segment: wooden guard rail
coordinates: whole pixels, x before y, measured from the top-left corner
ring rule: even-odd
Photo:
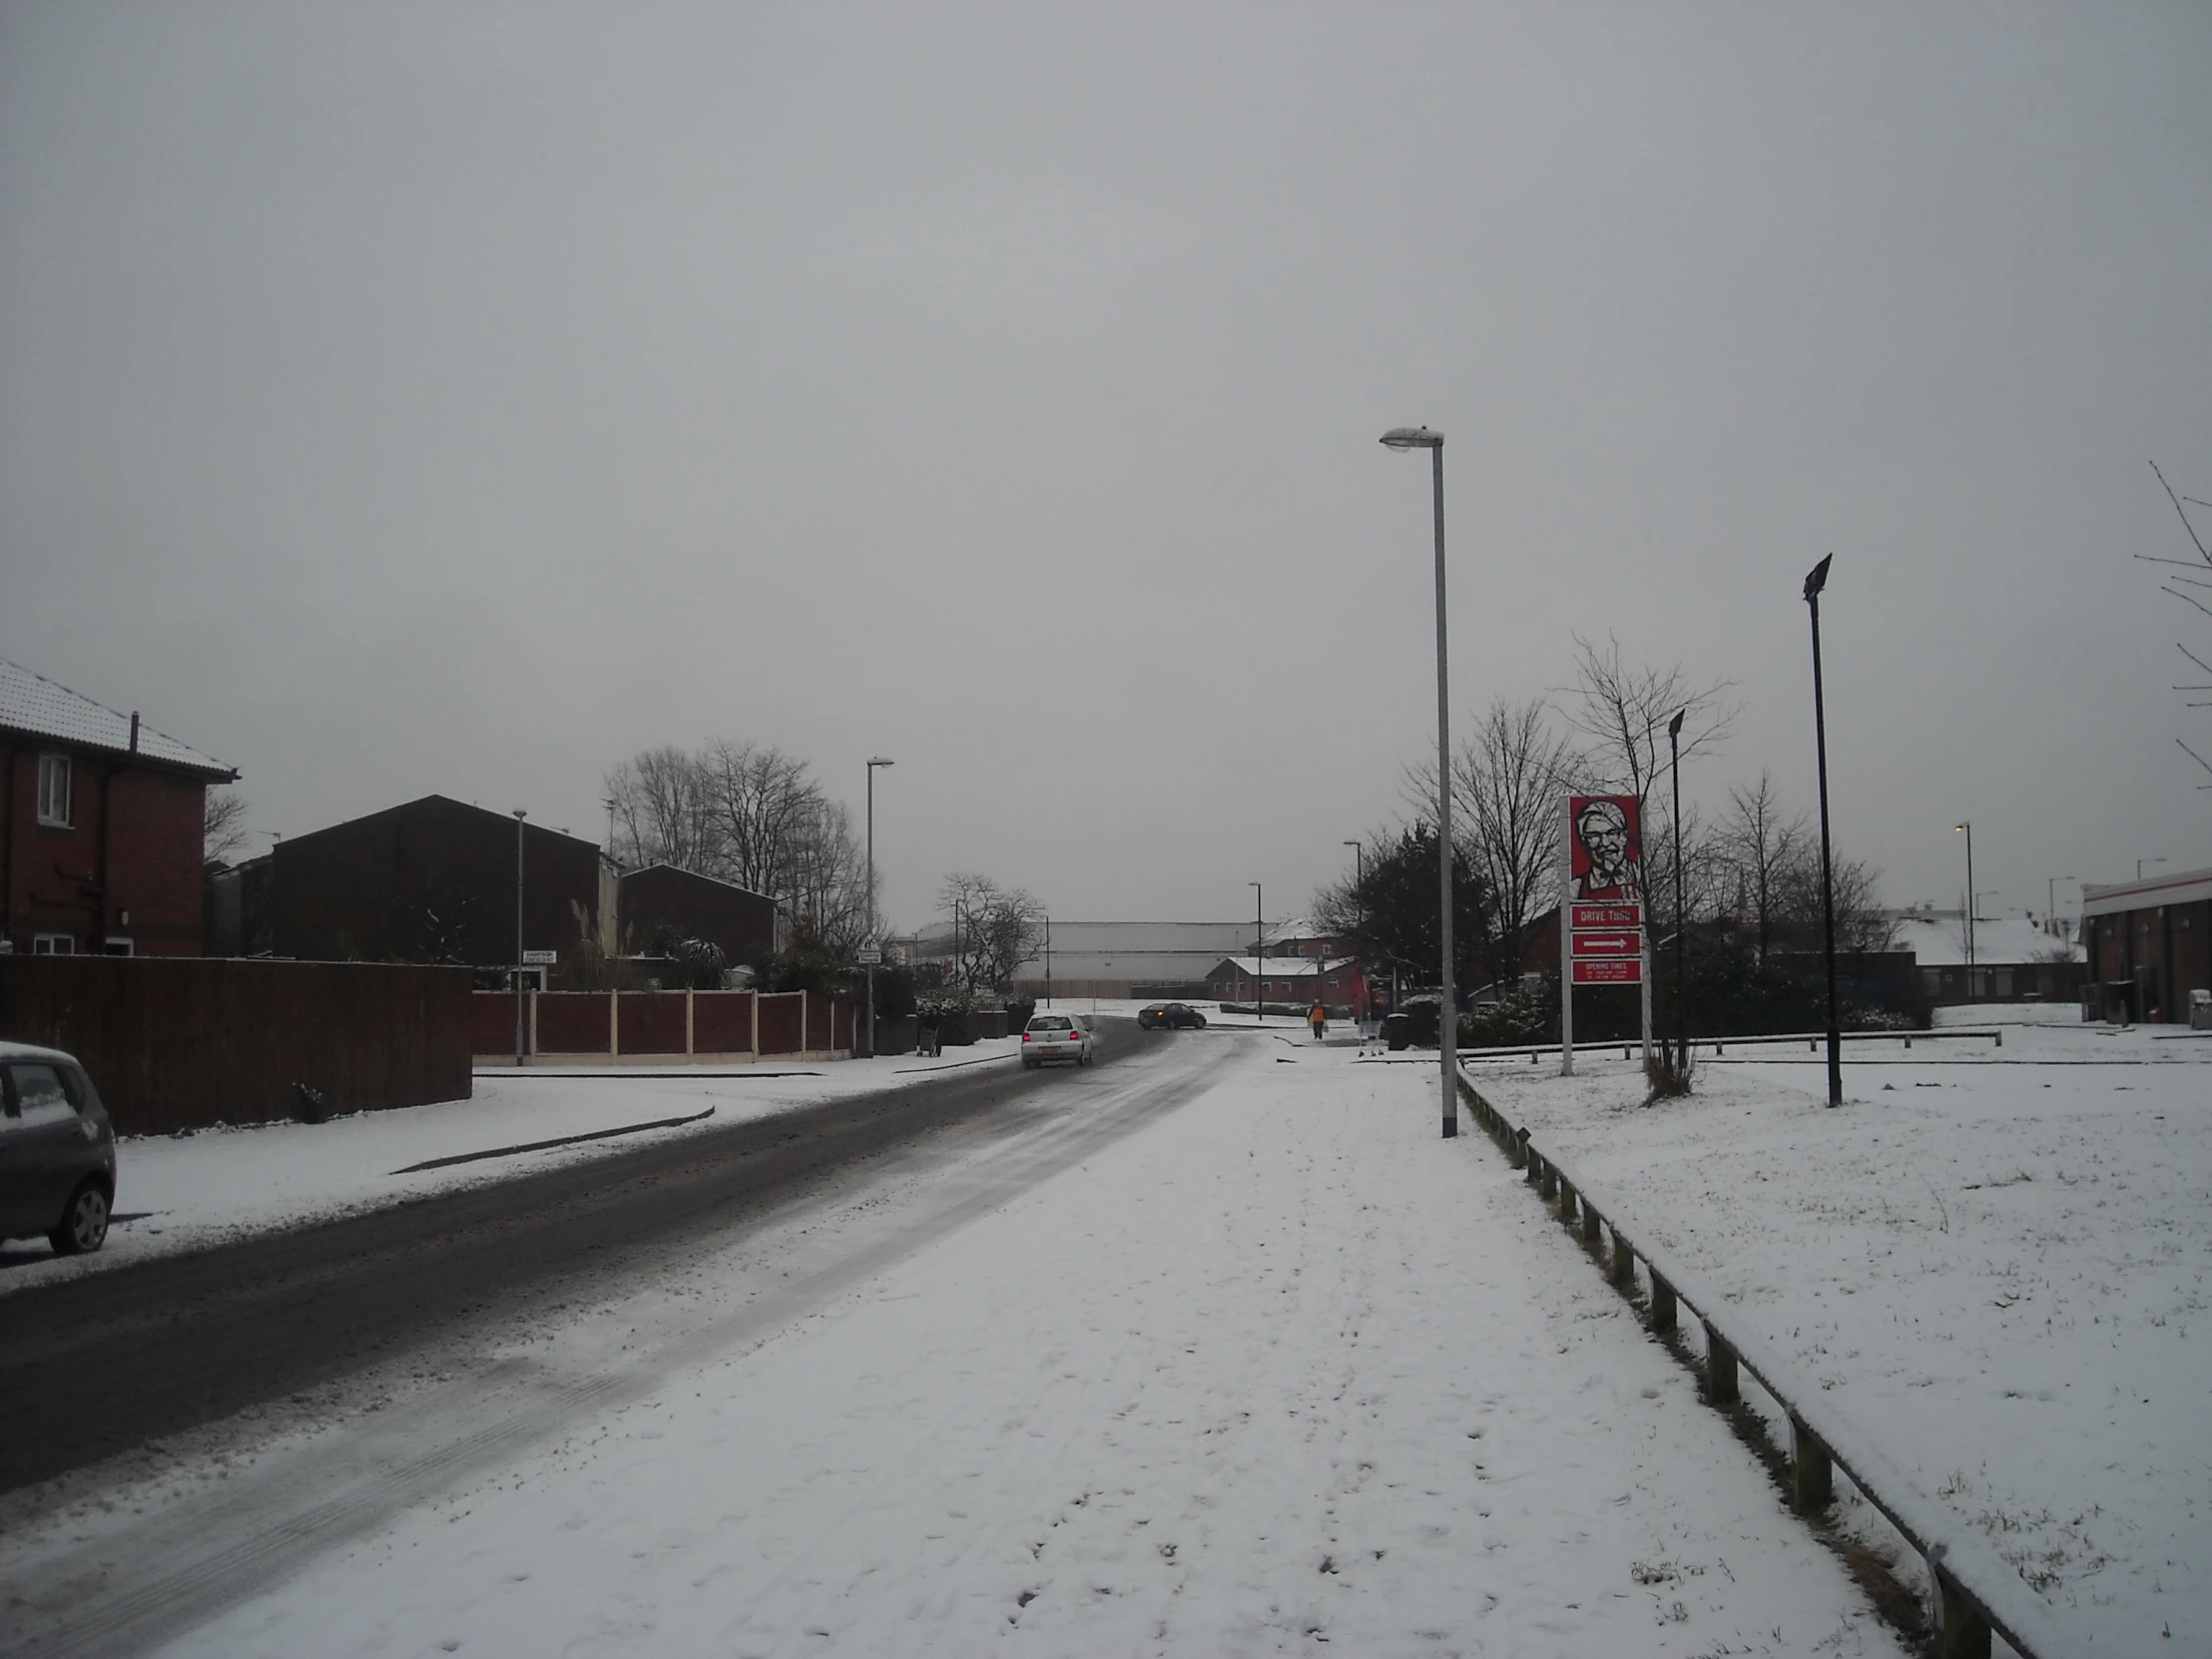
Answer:
[[[1592,1187],[1483,1096],[1462,1071],[1458,1085],[1475,1118],[1555,1214],[1602,1260],[1612,1284],[1633,1302],[1639,1262],[1648,1281],[1645,1321],[1655,1336],[1675,1334],[1685,1309],[1700,1322],[1705,1340],[1704,1385],[1708,1402],[1725,1409],[1741,1400],[1739,1372],[1748,1372],[1781,1408],[1790,1428],[1791,1491],[1800,1510],[1819,1511],[1833,1500],[1833,1470],[1842,1468],[1857,1489],[1924,1559],[1934,1591],[1935,1653],[1945,1659],[1988,1659],[1993,1631],[2025,1659],[2057,1659],[2075,1646],[2054,1629],[2047,1607],[1985,1540],[1921,1492],[1879,1446],[1827,1402],[1818,1383],[1772,1350],[1629,1214],[1617,1197]]]

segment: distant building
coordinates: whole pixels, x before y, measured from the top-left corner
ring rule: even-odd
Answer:
[[[1982,1002],[2069,1001],[2077,998],[2087,970],[2073,941],[2031,917],[1975,917],[1972,928],[1973,960],[1969,970],[1964,912],[1958,909],[1940,910],[1932,906],[1896,912],[1893,949],[1913,953],[1920,1001],[1930,1006]]]
[[[515,962],[517,822],[513,816],[434,795],[276,843],[269,866],[270,945],[276,955],[299,958],[450,962],[498,968]],[[586,937],[611,949],[617,899],[615,874],[597,844],[526,821],[522,829],[523,949],[568,954]]]
[[[1015,991],[1028,996],[1044,994],[1049,974],[1053,994],[1120,999],[1204,996],[1208,973],[1224,956],[1252,950],[1257,921],[1075,921],[1054,919],[1050,927],[1050,950],[1018,965],[1012,978]],[[952,940],[948,929],[919,937],[915,953],[918,961],[950,957]]]
[[[1307,1008],[1318,998],[1337,1016],[1367,1018],[1369,990],[1366,977],[1355,957],[1270,956],[1229,957],[1219,961],[1207,976],[1207,997],[1224,1002],[1253,1003],[1258,992],[1258,1000]]]
[[[4,792],[5,830],[0,835],[0,940],[16,952],[197,955],[203,950],[205,798],[207,787],[237,781],[237,770],[151,728],[8,661],[0,660],[0,792]]]
[[[619,879],[619,928],[626,952],[647,951],[660,932],[707,941],[720,948],[729,966],[760,962],[777,948],[778,907],[774,899],[721,879],[659,862],[645,868],[624,872]]]
[[[1260,953],[1269,957],[1299,956],[1310,957],[1334,957],[1360,954],[1358,942],[1349,935],[1328,929],[1311,918],[1295,916],[1268,928]]]
[[[2105,989],[2105,1016],[2188,1023],[2192,992],[2212,991],[2212,867],[2126,883],[2083,885],[2082,932],[2091,980]]]

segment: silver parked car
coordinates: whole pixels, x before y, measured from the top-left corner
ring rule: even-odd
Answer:
[[[59,1255],[97,1251],[105,1241],[116,1184],[115,1135],[90,1078],[73,1057],[60,1051],[0,1042],[0,1238],[45,1237]]]

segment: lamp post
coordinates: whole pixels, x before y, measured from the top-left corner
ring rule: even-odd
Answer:
[[[2047,877],[2046,928],[2055,938],[2064,936],[2057,926],[2057,919],[2055,909],[2055,884],[2058,879],[2073,881],[2074,877]]]
[[[1976,1000],[1975,973],[1976,964],[1974,926],[1976,905],[1973,878],[1973,861],[1971,824],[1969,820],[1954,826],[1954,831],[1965,835],[1966,874],[1967,878],[1964,923],[1964,939],[1967,975],[1967,998],[1969,1002]]]
[[[1686,1076],[1688,1067],[1685,967],[1685,924],[1679,775],[1679,735],[1686,718],[1686,708],[1674,716],[1668,728],[1672,785],[1672,838],[1674,877],[1675,968],[1673,989],[1677,1070]]]
[[[1052,1004],[1051,919],[1048,913],[1044,918],[1045,1005],[1048,1009]]]
[[[1264,894],[1261,882],[1255,880],[1247,883],[1255,887],[1256,903],[1255,965],[1254,977],[1255,991],[1255,1024],[1264,1024]]]
[[[1450,830],[1446,600],[1442,434],[1422,427],[1386,431],[1380,441],[1397,453],[1426,448],[1431,453],[1434,530],[1434,576],[1436,636],[1440,953],[1439,1045],[1442,1137],[1451,1139],[1457,1135],[1455,1076],[1456,1011],[1453,978],[1452,839]]]
[[[515,1062],[518,1068],[526,1064],[526,1018],[523,982],[524,934],[524,830],[525,810],[513,810],[517,828],[515,847],[515,956],[514,984],[515,998]]]
[[[890,759],[871,758],[865,763],[866,773],[866,947],[879,956],[872,847],[872,791],[874,770],[894,765]],[[867,1036],[866,1057],[873,1058],[876,1053],[876,1027],[874,985],[875,964],[872,959],[865,963],[865,991]]]
[[[1821,829],[1824,936],[1828,1024],[1827,1037],[1828,1103],[1831,1108],[1842,1105],[1841,1049],[1836,966],[1830,818],[1825,736],[1825,697],[1822,668],[1819,599],[1825,586],[1834,554],[1825,556],[1805,579],[1804,594],[1811,617]]]

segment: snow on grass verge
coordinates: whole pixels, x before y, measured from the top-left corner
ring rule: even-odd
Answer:
[[[912,1084],[933,1071],[1014,1060],[1019,1039],[989,1039],[933,1059],[905,1056],[830,1062],[479,1072],[469,1100],[350,1115],[319,1125],[276,1123],[124,1139],[118,1146],[117,1216],[104,1249],[90,1257],[56,1258],[43,1240],[0,1244],[0,1292],[395,1204],[441,1191],[502,1181],[561,1162],[612,1156],[646,1139],[690,1134],[834,1098]],[[684,1125],[401,1174],[416,1164],[699,1114],[711,1106],[714,1115]]]
[[[1439,1145],[1429,1077],[1317,1049],[1279,1065],[1279,1046],[1249,1040],[1249,1056],[1220,1087],[911,1257],[772,1343],[671,1373],[656,1393],[502,1474],[422,1509],[173,1645],[176,1654],[587,1651],[597,1655],[884,1653],[1884,1654],[1904,1651],[1691,1384],[1477,1138]]]
[[[1825,1070],[1815,1057],[1702,1065],[1695,1097],[1647,1106],[1633,1066],[1577,1063],[1584,1075],[1560,1080],[1553,1065],[1480,1067],[1481,1089],[1589,1178],[1617,1190],[1655,1236],[1826,1392],[1839,1411],[1878,1433],[1884,1450],[1962,1523],[1983,1532],[2085,1652],[2143,1652],[2171,1638],[2200,1650],[2212,1642],[2212,1587],[2202,1555],[2212,1491],[2212,1355],[2207,1346],[2206,1274],[2212,1263],[2212,1073],[2191,1048],[2146,1034],[2074,1029],[2009,1033],[2005,1047],[1976,1054],[1846,1048],[1847,1107],[1824,1111]]]

